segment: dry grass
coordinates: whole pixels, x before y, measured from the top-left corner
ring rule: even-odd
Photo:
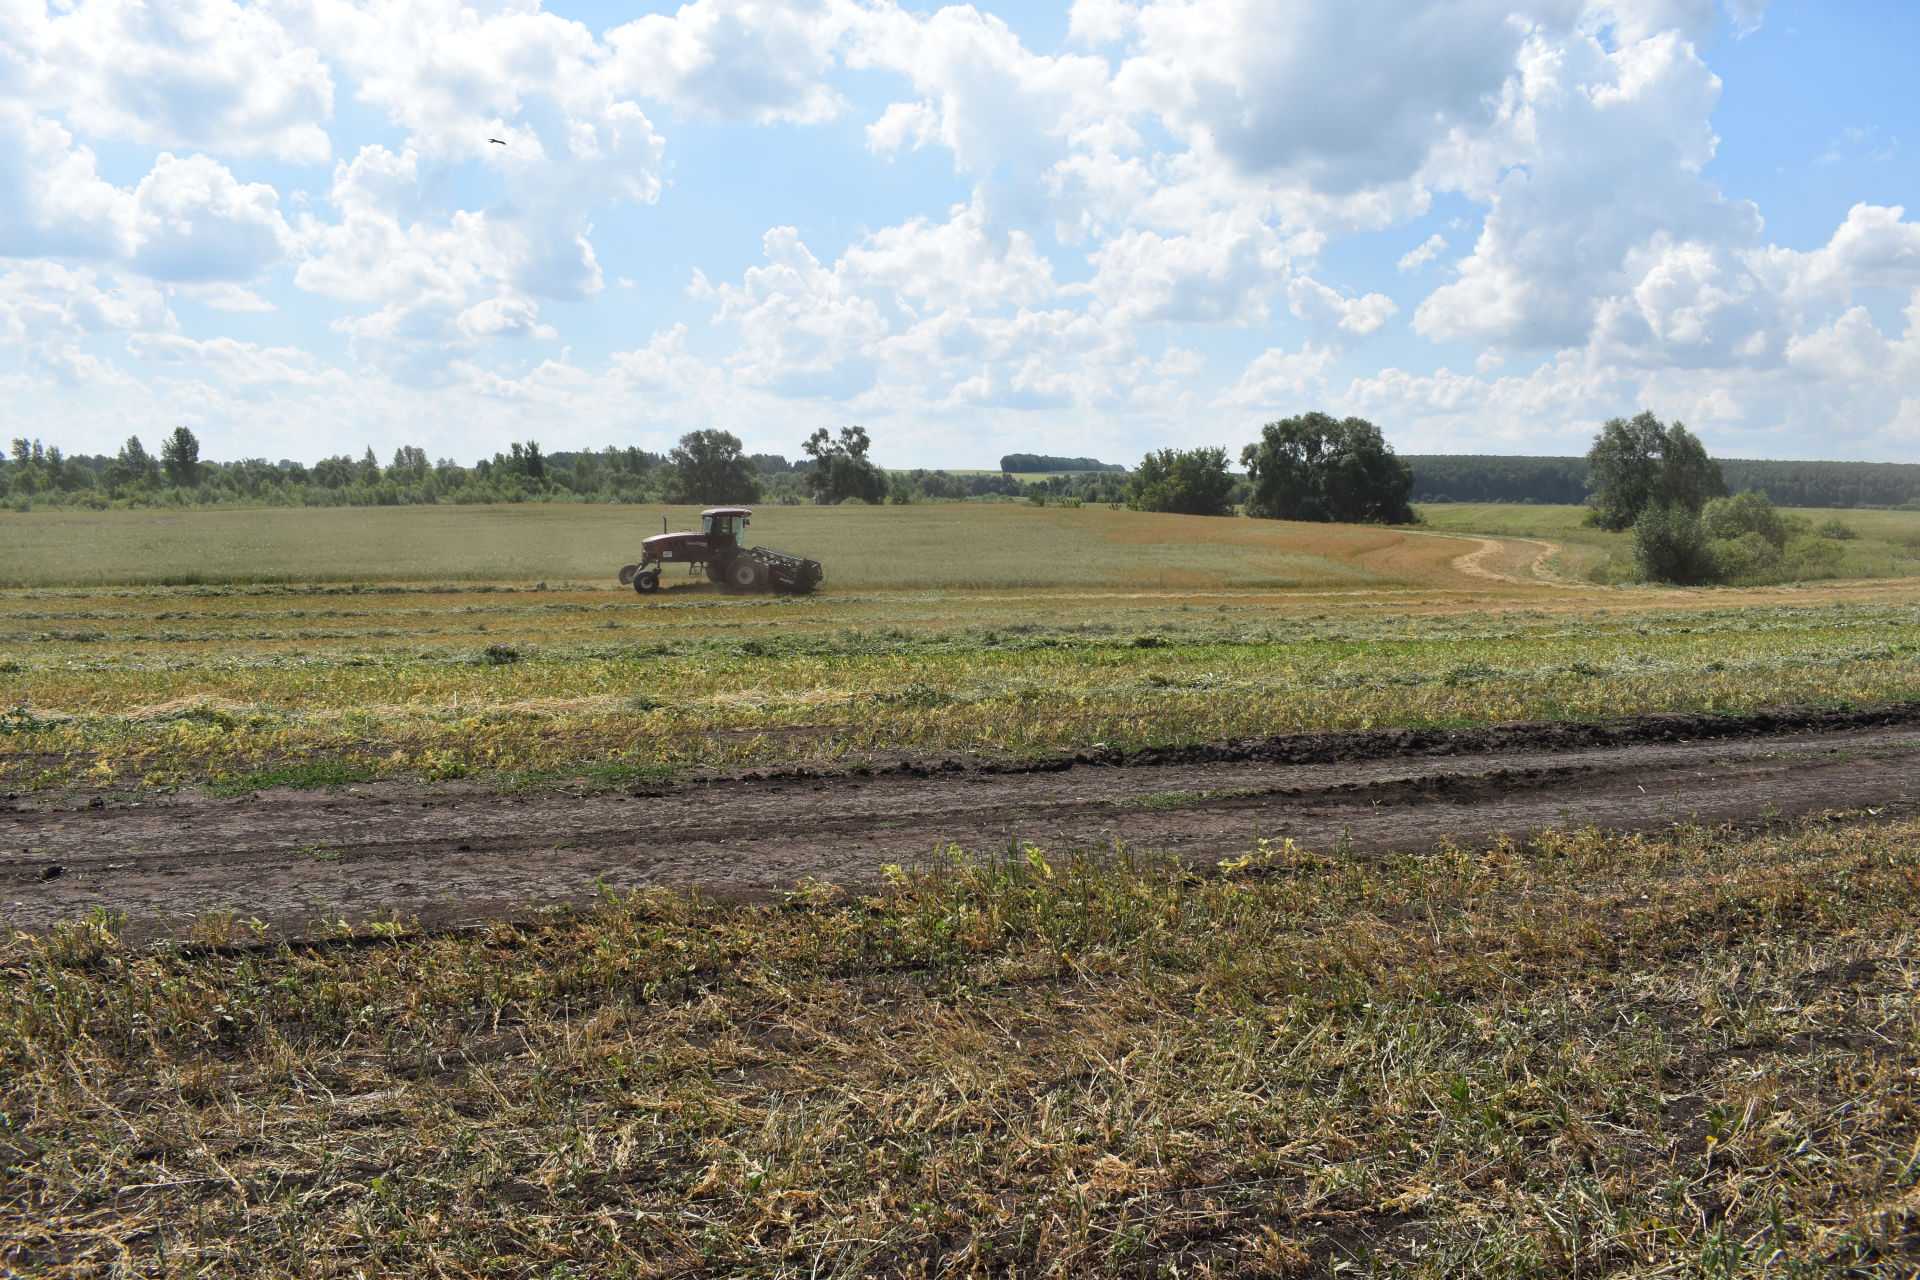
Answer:
[[[1206,879],[1133,851],[1015,851],[986,861],[942,860],[862,900],[814,887],[784,906],[730,907],[661,894],[611,901],[595,914],[444,936],[412,936],[404,923],[325,946],[132,949],[102,920],[0,949],[0,1261],[35,1276],[467,1276],[1911,1276],[1919,1262],[1920,1078],[1920,821],[1884,826],[1834,820],[1756,837],[1696,829],[1625,839],[1588,832],[1366,862],[1265,845]],[[209,942],[245,940],[243,921],[203,921]]]

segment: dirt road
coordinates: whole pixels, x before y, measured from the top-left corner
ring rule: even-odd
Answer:
[[[537,791],[503,795],[457,785],[370,784],[331,792],[281,792],[234,800],[182,798],[136,806],[49,807],[14,798],[0,814],[0,926],[39,928],[101,908],[125,913],[130,932],[149,936],[194,913],[223,908],[299,933],[315,922],[398,914],[440,923],[525,913],[543,904],[591,900],[596,881],[612,887],[697,886],[717,894],[751,896],[791,887],[808,875],[847,884],[873,882],[882,863],[911,862],[951,843],[986,852],[1016,838],[1053,848],[1123,839],[1207,862],[1247,849],[1256,838],[1290,836],[1310,846],[1408,850],[1557,825],[1654,828],[1686,820],[1752,822],[1832,809],[1906,808],[1920,802],[1920,704],[1863,714],[1810,712],[1741,719],[1651,715],[1594,726],[1527,724],[1482,729],[1288,735],[1119,758],[1099,753],[1025,773],[909,758],[881,771],[719,778],[633,792]]]

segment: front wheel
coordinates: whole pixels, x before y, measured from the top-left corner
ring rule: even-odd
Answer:
[[[756,589],[761,582],[761,567],[756,561],[745,557],[739,557],[726,567],[726,582],[732,589],[744,591]]]
[[[659,571],[655,569],[646,569],[635,574],[632,580],[633,589],[639,594],[646,595],[656,592],[659,588],[660,582]]]
[[[631,585],[640,567],[636,564],[626,564],[621,567],[618,574],[618,579],[621,585],[626,586]]]

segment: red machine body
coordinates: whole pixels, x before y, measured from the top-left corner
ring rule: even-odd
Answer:
[[[796,593],[810,592],[825,576],[819,562],[760,547],[744,547],[744,534],[752,515],[751,509],[739,507],[715,507],[701,512],[701,530],[653,535],[643,540],[641,561],[621,567],[620,581],[644,595],[659,589],[661,568],[666,564],[688,564],[690,574],[704,569],[707,578],[732,590],[770,589]]]

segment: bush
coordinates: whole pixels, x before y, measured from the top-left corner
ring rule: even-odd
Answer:
[[[1716,568],[1700,519],[1684,507],[1648,507],[1634,523],[1632,535],[1634,560],[1640,576],[1644,580],[1694,586],[1715,580]]]
[[[1778,512],[1764,493],[1750,489],[1732,497],[1719,497],[1708,500],[1701,511],[1700,520],[1705,536],[1717,542],[1736,540],[1747,534],[1756,535],[1777,551],[1785,546],[1791,532],[1789,522]]]
[[[1816,537],[1838,541],[1853,541],[1858,535],[1852,527],[1838,518],[1830,518],[1814,528],[1813,532]]]
[[[1844,545],[1839,541],[1827,537],[1804,536],[1791,539],[1785,549],[1785,568],[1789,575],[1796,578],[1829,577],[1835,574],[1845,553]]]
[[[1782,564],[1782,550],[1757,532],[1748,531],[1731,538],[1709,538],[1708,547],[1716,577],[1722,580],[1743,580],[1772,576]]]

